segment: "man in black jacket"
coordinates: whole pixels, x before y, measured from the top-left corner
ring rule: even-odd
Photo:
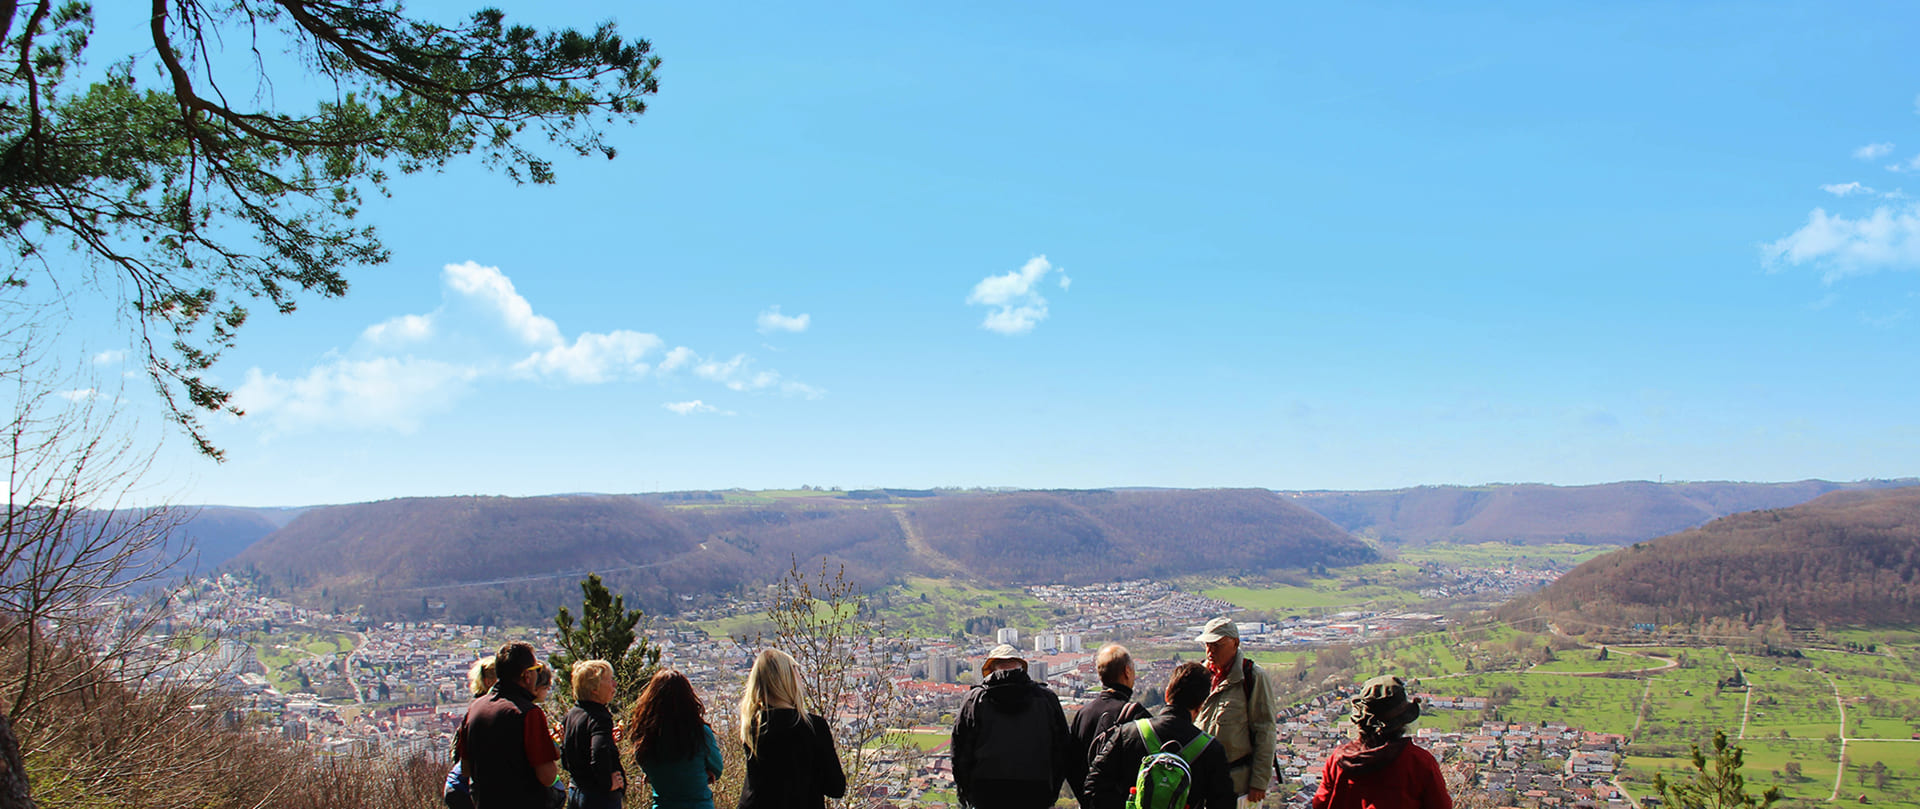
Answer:
[[[953,774],[961,806],[988,809],[1039,809],[1052,806],[1069,771],[1068,762],[1073,746],[1058,697],[1050,689],[1029,679],[1025,661],[1011,645],[1002,644],[991,652],[982,667],[983,683],[971,689],[960,710],[952,736]]]
[[[1087,806],[1093,809],[1120,809],[1125,805],[1143,759],[1158,750],[1148,750],[1146,741],[1134,723],[1119,725],[1105,740],[1090,763],[1083,790]],[[1203,732],[1192,722],[1211,690],[1211,676],[1203,664],[1188,662],[1177,667],[1165,690],[1167,708],[1149,724],[1161,743],[1174,742],[1179,750]],[[1208,809],[1234,809],[1237,800],[1228,768],[1225,751],[1218,740],[1210,740],[1189,764],[1192,777],[1187,806]]]
[[[614,698],[616,687],[612,665],[604,659],[576,662],[572,670],[572,689],[577,698],[576,705],[565,715],[561,762],[572,781],[568,805],[574,809],[618,809],[622,806],[625,783],[624,771],[613,735],[614,719],[608,705]]]
[[[1068,765],[1068,785],[1083,809],[1092,805],[1085,799],[1082,791],[1088,760],[1097,737],[1115,724],[1149,717],[1146,707],[1132,701],[1136,671],[1128,649],[1116,643],[1111,643],[1099,648],[1094,661],[1104,690],[1077,712],[1071,724],[1074,746]]]

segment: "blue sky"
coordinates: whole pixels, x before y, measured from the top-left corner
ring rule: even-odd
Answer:
[[[1920,280],[1920,59],[1910,41],[1918,13],[1906,4],[1330,4],[1326,6],[1049,4],[622,5],[506,2],[510,20],[584,26],[611,16],[664,57],[661,93],[637,125],[616,133],[617,161],[560,159],[555,187],[518,187],[472,163],[404,180],[366,212],[393,250],[391,263],[351,273],[352,293],[281,318],[261,310],[216,369],[250,413],[211,426],[231,460],[213,465],[168,431],[136,379],[126,402],[161,448],[153,485],[185,503],[304,504],[411,496],[815,485],[1364,488],[1519,480],[1571,484],[1630,479],[1850,479],[1920,475],[1920,378],[1914,357]],[[77,329],[76,347],[112,373],[126,334],[97,316]],[[96,54],[141,32],[103,19]],[[408,8],[445,19],[471,9],[445,0]]]

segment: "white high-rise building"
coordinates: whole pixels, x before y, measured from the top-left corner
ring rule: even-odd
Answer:
[[[1060,651],[1074,653],[1078,653],[1083,652],[1083,636],[1079,633],[1063,633],[1061,637],[1060,647]]]
[[[1037,652],[1057,651],[1059,647],[1057,634],[1050,631],[1042,631],[1033,638],[1033,650]]]
[[[940,654],[928,655],[926,667],[927,671],[927,679],[934,682],[945,683],[952,682],[956,674],[956,661],[951,656]]]
[[[999,629],[996,634],[996,643],[1018,646],[1019,642],[1019,633],[1016,628],[1009,627]]]

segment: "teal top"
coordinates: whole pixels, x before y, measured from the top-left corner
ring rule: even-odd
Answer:
[[[709,775],[717,777],[723,770],[722,754],[711,727],[703,726],[705,741],[704,755],[695,755],[665,762],[656,758],[639,763],[654,792],[654,806],[658,809],[715,809],[709,783]]]

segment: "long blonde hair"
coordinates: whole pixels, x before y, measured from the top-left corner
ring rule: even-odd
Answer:
[[[757,656],[745,684],[739,705],[741,738],[749,756],[755,756],[760,715],[763,711],[774,708],[790,708],[806,714],[805,696],[798,674],[796,661],[788,653],[768,647]]]

